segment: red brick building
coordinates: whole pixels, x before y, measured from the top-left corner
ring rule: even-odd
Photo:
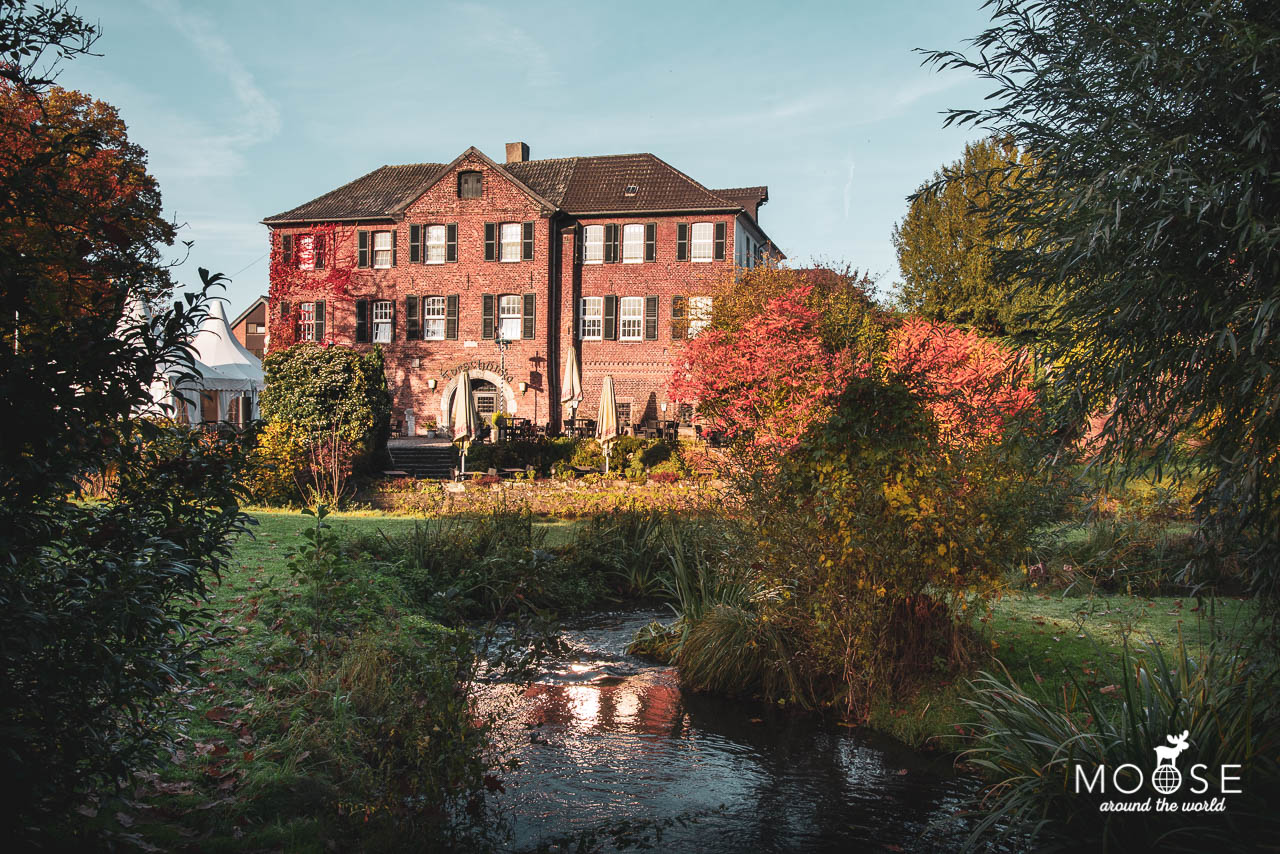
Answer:
[[[267,341],[268,301],[266,296],[259,296],[231,324],[232,332],[242,345],[260,360],[264,357]]]
[[[470,372],[478,407],[485,414],[496,409],[543,424],[560,425],[560,380],[571,343],[579,356],[584,395],[578,414],[594,416],[604,375],[615,378],[621,421],[675,417],[678,402],[667,400],[665,387],[673,360],[709,315],[711,285],[768,256],[781,257],[757,222],[758,208],[768,200],[766,186],[711,190],[651,154],[530,160],[525,143],[510,143],[502,165],[472,147],[450,163],[385,166],[300,206],[262,221],[271,228],[273,258],[270,289],[271,347],[285,346],[295,340],[318,340],[351,347],[383,345],[397,417],[421,431],[430,419],[444,425],[461,371]]]

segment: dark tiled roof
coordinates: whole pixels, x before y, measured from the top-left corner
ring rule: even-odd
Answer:
[[[385,217],[416,196],[415,190],[419,187],[425,188],[445,168],[445,164],[424,163],[394,166],[384,166],[300,206],[262,220],[267,224],[306,221],[325,221]]]
[[[733,189],[734,198],[709,189],[650,153],[634,154],[537,160],[497,165],[551,204],[572,215],[592,213],[626,213],[744,209],[754,217],[762,197],[767,198],[766,187]],[[264,220],[266,224],[393,217],[432,184],[448,166],[430,163],[401,166],[384,166],[314,200]]]
[[[742,208],[755,219],[759,206],[768,201],[768,188],[764,186],[717,189],[709,191],[716,195]]]

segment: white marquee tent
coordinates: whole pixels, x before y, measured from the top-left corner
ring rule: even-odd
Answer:
[[[153,388],[153,396],[159,402],[167,402],[174,406],[174,416],[177,420],[194,424],[202,420],[201,399],[209,395],[215,402],[218,422],[228,420],[232,402],[237,399],[246,399],[241,406],[241,418],[247,420],[257,417],[258,396],[265,384],[261,361],[246,349],[233,334],[220,299],[210,300],[208,314],[192,339],[195,360],[194,367],[201,379],[179,376],[177,371],[169,372]]]

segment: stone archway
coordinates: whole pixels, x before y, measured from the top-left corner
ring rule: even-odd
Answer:
[[[486,380],[502,392],[505,404],[505,412],[509,415],[516,415],[518,410],[516,396],[511,388],[499,374],[490,371],[478,369],[473,369],[468,372],[472,380]],[[440,406],[440,424],[447,428],[451,428],[451,407],[457,387],[461,380],[461,373],[448,381],[441,391]]]

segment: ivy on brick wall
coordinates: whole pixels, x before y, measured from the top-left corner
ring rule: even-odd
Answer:
[[[343,440],[363,445],[367,451],[378,451],[384,444],[390,428],[391,400],[387,385],[382,348],[376,347],[365,353],[341,347],[326,347],[311,343],[301,343],[287,349],[272,351],[264,360],[266,387],[260,402],[263,418],[270,423],[288,423],[304,434],[327,433],[336,426]]]

